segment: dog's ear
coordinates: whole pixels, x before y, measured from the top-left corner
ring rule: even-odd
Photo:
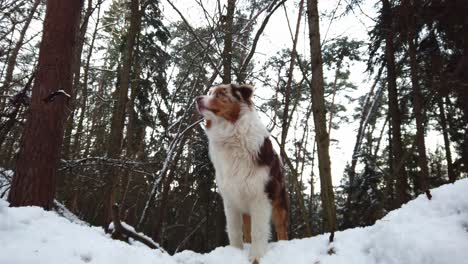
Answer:
[[[253,86],[244,84],[243,85],[235,86],[234,87],[236,93],[241,96],[244,101],[249,102],[250,102],[253,94],[254,88]]]

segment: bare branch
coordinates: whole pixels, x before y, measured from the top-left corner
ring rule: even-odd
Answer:
[[[177,7],[169,0],[166,0],[171,6],[179,15],[184,22],[187,26],[189,28],[189,32],[191,33],[198,43],[203,49],[205,49],[205,44],[206,44],[206,46],[212,47],[209,43],[205,43],[200,39],[196,33],[193,28],[188,22],[187,20]],[[208,55],[207,56],[208,58],[212,67],[216,70],[218,74],[222,76],[221,73],[213,59]]]
[[[148,237],[140,234],[134,231],[129,229],[123,225],[120,221],[119,217],[120,213],[119,207],[116,203],[112,207],[112,215],[114,227],[113,237],[116,236],[123,235],[127,237],[129,237],[146,245],[147,246],[152,249],[158,249],[160,248],[158,244],[153,241]]]
[[[256,49],[259,39],[267,25],[270,18],[278,8],[286,2],[286,0],[281,0],[277,5],[269,9],[269,13],[266,16],[261,25],[254,38],[252,45],[252,47],[249,53],[242,63],[239,72],[239,76],[241,76],[239,82],[244,82],[244,72],[246,71],[247,67],[251,60],[256,50]],[[278,2],[278,0],[274,0],[274,3]]]

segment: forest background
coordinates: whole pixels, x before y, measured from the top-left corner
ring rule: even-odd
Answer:
[[[50,210],[61,203],[86,222],[107,228],[112,216],[112,204],[118,203],[122,220],[148,235],[170,252],[186,249],[205,252],[226,243],[224,213],[214,180],[214,172],[208,157],[207,142],[192,100],[217,83],[250,83],[256,87],[255,106],[270,130],[277,149],[282,154],[290,199],[290,238],[308,237],[325,232],[372,224],[390,211],[423,192],[430,199],[429,189],[466,176],[468,161],[467,119],[468,115],[467,75],[468,61],[468,5],[462,0],[391,1],[351,0],[323,1],[305,1],[264,0],[188,1],[112,0],[89,0],[82,3],[82,11],[66,33],[75,43],[70,56],[59,56],[70,69],[70,76],[61,91],[60,79],[43,88],[42,62],[72,42],[47,46],[47,23],[42,27],[46,11],[55,1],[26,0],[18,1],[3,0],[0,4],[0,159],[1,197],[7,197],[13,206],[30,202]],[[46,112],[37,111],[38,104],[51,104],[65,114],[51,117],[60,120],[54,126],[43,119]],[[332,164],[331,173],[317,168],[328,161]],[[39,144],[49,151],[45,156],[33,148]],[[30,167],[42,167],[46,173],[31,173]],[[41,89],[46,95],[35,98],[34,92]],[[27,155],[40,157],[32,160],[24,159]],[[42,126],[46,132],[35,134]]]

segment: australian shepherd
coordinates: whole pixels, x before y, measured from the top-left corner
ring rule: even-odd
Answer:
[[[270,218],[273,222],[278,240],[287,240],[288,204],[280,158],[273,148],[268,131],[259,118],[252,101],[253,87],[246,85],[226,84],[211,88],[207,95],[196,97],[197,110],[205,118],[205,131],[209,140],[209,153],[216,172],[216,182],[223,201],[230,245],[239,248],[243,248],[243,240],[251,245],[249,259],[255,263],[266,253],[270,231]]]

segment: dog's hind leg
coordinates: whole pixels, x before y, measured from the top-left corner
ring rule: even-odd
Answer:
[[[278,204],[279,203],[274,203],[273,206],[272,217],[276,232],[278,241],[279,240],[288,240],[287,228],[288,222],[288,214],[286,209]]]

